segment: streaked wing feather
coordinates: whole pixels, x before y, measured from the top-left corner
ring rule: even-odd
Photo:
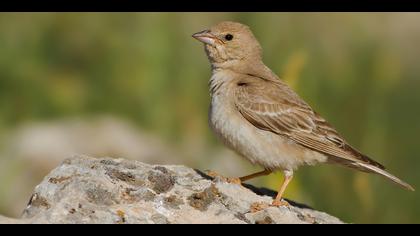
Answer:
[[[334,157],[337,161],[364,162],[378,167],[384,169],[382,165],[370,159],[347,144],[332,126],[316,113],[286,85],[279,81],[263,80],[260,78],[244,78],[243,79],[235,92],[236,97],[235,104],[242,116],[257,128],[285,136],[301,145],[311,149]],[[254,80],[260,79],[257,84]]]

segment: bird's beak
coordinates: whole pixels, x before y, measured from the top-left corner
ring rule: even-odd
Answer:
[[[196,33],[192,35],[192,37],[206,44],[213,45],[217,44],[215,43],[219,41],[220,41],[216,36],[210,33],[210,30],[205,30]]]

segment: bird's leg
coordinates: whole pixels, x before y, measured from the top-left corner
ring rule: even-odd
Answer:
[[[272,203],[271,205],[274,206],[282,206],[286,205],[287,207],[288,203],[286,202],[282,202],[282,197],[285,191],[288,184],[289,184],[293,177],[293,171],[289,171],[287,170],[285,171],[284,172],[284,180],[280,188],[276,197]]]
[[[269,174],[273,171],[267,170],[262,170],[264,171],[257,172],[252,174],[237,178],[227,178],[227,182],[236,184],[240,184],[239,185],[246,181],[260,176],[264,176]]]
[[[264,170],[262,171],[248,175],[241,177],[237,178],[233,177],[224,177],[220,175],[215,172],[211,171],[207,172],[208,175],[214,178],[217,176],[221,178],[223,180],[230,183],[238,184],[240,185],[241,183],[254,178],[261,176],[267,175],[273,172],[269,170]]]
[[[226,177],[217,173],[218,172],[212,171],[206,171],[206,174],[214,179],[217,179],[221,180],[225,182],[237,184],[241,185],[241,181],[240,178],[230,177]]]
[[[239,178],[240,181],[243,182],[244,182],[251,179],[261,176],[269,175],[269,174],[273,172],[269,170],[265,170],[255,173],[245,176]]]

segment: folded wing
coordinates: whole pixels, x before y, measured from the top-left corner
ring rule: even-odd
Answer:
[[[307,104],[285,84],[278,80],[268,80],[250,75],[246,75],[239,83],[235,91],[235,105],[244,118],[257,128],[275,133],[279,135],[285,136],[299,144],[315,151],[325,154],[330,157],[330,161],[337,162],[346,165],[351,166],[355,163],[359,162],[371,165],[381,169],[385,169],[381,164],[372,160],[350,146],[337,132],[328,122],[312,110],[310,106]],[[259,80],[257,84],[255,80]]]

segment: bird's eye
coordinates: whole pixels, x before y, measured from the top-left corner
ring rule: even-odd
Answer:
[[[233,35],[231,34],[227,34],[226,36],[225,34],[225,39],[229,41],[233,39]]]

